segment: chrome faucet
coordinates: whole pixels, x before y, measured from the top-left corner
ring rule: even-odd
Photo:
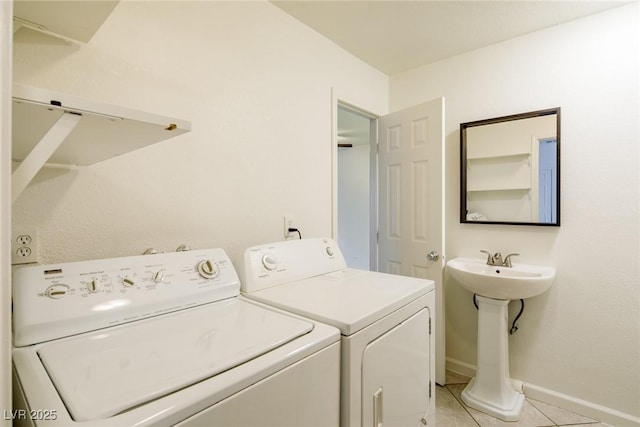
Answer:
[[[502,255],[500,252],[496,252],[493,256],[494,259],[493,264],[493,265],[498,266],[502,266],[503,264]]]
[[[511,257],[514,256],[518,256],[521,254],[517,253],[511,253],[506,256],[503,263],[503,266],[510,268],[512,267]]]
[[[494,262],[494,256],[488,251],[484,250],[480,250],[481,253],[483,253],[487,254],[487,265],[495,265]]]
[[[487,259],[487,265],[496,266],[502,266],[510,268],[512,267],[511,257],[520,255],[517,253],[512,253],[507,255],[503,260],[501,252],[497,252],[492,255],[489,251],[481,250],[480,252],[487,254],[488,258]]]

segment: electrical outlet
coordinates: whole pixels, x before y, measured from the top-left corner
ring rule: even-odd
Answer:
[[[14,233],[12,239],[12,265],[35,263],[37,262],[38,248],[38,230],[34,228],[35,229],[21,229]]]
[[[20,234],[16,239],[16,243],[21,246],[29,246],[32,242],[33,240],[30,234]]]
[[[286,239],[291,236],[291,234],[288,230],[290,229],[288,228],[297,228],[295,224],[294,217],[290,215],[285,215],[284,218],[284,238]]]

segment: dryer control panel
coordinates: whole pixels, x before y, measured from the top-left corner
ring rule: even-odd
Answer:
[[[13,278],[14,342],[15,346],[23,346],[155,316],[239,295],[240,286],[237,274],[227,254],[221,249],[209,249],[161,254],[127,257],[28,267],[16,271]]]
[[[290,240],[251,247],[244,252],[243,265],[239,270],[242,277],[242,292],[248,293],[324,274],[342,270],[347,268],[345,260],[336,242],[328,238],[318,238],[314,239]]]

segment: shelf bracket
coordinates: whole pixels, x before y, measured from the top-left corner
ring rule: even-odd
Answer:
[[[12,174],[12,202],[14,202],[21,193],[67,137],[73,130],[79,122],[82,117],[79,113],[65,112],[60,117],[27,156]]]

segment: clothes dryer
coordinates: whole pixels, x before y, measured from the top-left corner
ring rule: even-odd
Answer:
[[[330,239],[305,239],[259,245],[246,249],[240,269],[242,293],[248,298],[337,327],[342,334],[341,385],[341,426],[346,427],[381,425],[399,427],[406,426],[435,425],[435,342],[433,333],[435,314],[434,281],[348,268],[336,242]]]
[[[339,422],[339,333],[337,329],[287,313],[239,296],[239,281],[233,265],[222,249],[203,250],[29,267],[17,271],[14,276],[14,410],[4,413],[18,426],[198,426],[336,426]]]

